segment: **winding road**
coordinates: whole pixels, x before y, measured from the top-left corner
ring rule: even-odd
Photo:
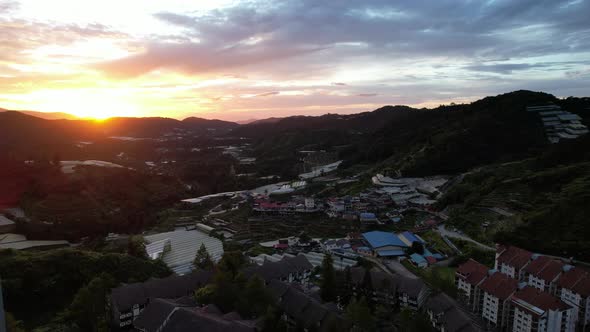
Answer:
[[[445,237],[459,239],[470,242],[476,245],[480,248],[484,250],[492,251],[496,251],[496,248],[486,245],[475,240],[465,235],[452,231],[446,229],[444,225],[439,225],[437,229],[437,233],[438,232],[443,236],[447,236]]]

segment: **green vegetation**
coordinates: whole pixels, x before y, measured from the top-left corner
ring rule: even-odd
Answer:
[[[358,300],[353,298],[350,302],[346,308],[346,317],[352,326],[351,331],[360,332],[370,332],[376,330],[376,322],[375,318],[372,313],[370,308],[367,303],[366,299],[363,297]]]
[[[414,311],[404,307],[398,315],[399,325],[403,331],[412,332],[425,332],[434,331],[434,330],[428,317],[423,313]]]
[[[462,251],[462,255],[455,257],[453,261],[453,265],[458,265],[462,263],[471,258],[487,266],[492,267],[494,266],[495,256],[495,251],[484,250],[473,243],[468,241],[464,241],[459,239],[452,239],[452,242]]]
[[[23,321],[28,329],[48,324],[75,324],[81,326],[101,326],[104,315],[104,296],[111,287],[119,283],[140,282],[152,277],[165,277],[171,273],[162,262],[146,260],[123,254],[103,254],[72,249],[62,249],[43,252],[19,252],[8,250],[0,250],[0,271],[4,290],[6,310],[14,314],[15,318]],[[99,308],[103,309],[100,315],[95,315]]]
[[[590,225],[585,221],[590,213],[590,207],[587,203],[590,198],[590,154],[587,150],[590,138],[586,135],[575,140],[555,145],[537,157],[514,163],[488,166],[465,176],[463,182],[452,187],[439,203],[441,207],[448,205],[455,207],[448,222],[474,238],[490,244],[494,242],[509,243],[534,251],[561,256],[572,257],[582,260],[590,260],[590,254],[585,250],[590,244],[587,234],[590,234]],[[490,209],[500,208],[502,213],[492,213]]]
[[[210,269],[214,267],[214,263],[211,258],[204,244],[201,244],[200,248],[199,249],[196,254],[193,264],[196,269],[202,269],[206,270]]]
[[[449,247],[449,246],[442,238],[439,233],[432,231],[428,231],[420,234],[420,235],[428,244],[428,245],[436,250],[441,252],[447,256],[452,256],[454,253],[453,249]]]

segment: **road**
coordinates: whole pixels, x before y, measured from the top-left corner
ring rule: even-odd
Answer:
[[[385,263],[385,264],[389,270],[391,270],[395,273],[401,275],[410,279],[418,279],[419,277],[409,270],[399,262],[396,260],[390,260]]]
[[[483,250],[493,251],[497,250],[494,248],[474,240],[471,238],[465,235],[452,231],[446,229],[444,225],[440,225],[439,227],[438,225],[437,231],[443,236],[445,236],[449,238],[454,238],[459,239],[473,243]]]

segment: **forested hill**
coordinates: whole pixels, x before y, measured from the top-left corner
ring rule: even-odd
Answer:
[[[565,109],[588,117],[589,98],[577,98],[559,99],[543,92],[516,91],[510,93],[485,98],[469,104],[439,106],[434,109],[418,109],[402,106],[387,106],[374,111],[352,115],[326,115],[318,117],[288,117],[273,123],[255,123],[241,126],[233,131],[231,135],[239,135],[255,139],[254,149],[262,164],[275,165],[292,165],[298,163],[297,156],[292,152],[302,150],[322,150],[338,152],[339,158],[345,161],[344,166],[364,164],[400,170],[407,175],[453,174],[493,162],[506,162],[536,155],[545,149],[548,145],[540,119],[537,114],[526,112],[526,106],[553,103],[560,105]],[[293,175],[298,170],[292,169]]]
[[[30,156],[41,155],[51,156],[64,150],[80,141],[92,141],[112,136],[121,136],[157,138],[170,133],[180,133],[196,135],[222,135],[240,125],[232,122],[194,118],[189,118],[182,121],[169,118],[113,118],[102,121],[82,120],[48,120],[14,111],[0,111],[0,155],[10,155],[25,158]]]

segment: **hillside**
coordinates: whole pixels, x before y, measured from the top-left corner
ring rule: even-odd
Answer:
[[[338,153],[338,158],[344,160],[344,167],[361,164],[374,165],[387,171],[401,170],[403,174],[412,175],[452,174],[466,171],[471,168],[493,162],[504,162],[532,156],[548,146],[539,117],[525,111],[526,106],[548,102],[589,105],[589,101],[576,98],[561,101],[549,94],[527,91],[518,91],[493,97],[488,97],[470,104],[441,106],[434,109],[416,109],[404,106],[387,106],[374,111],[351,115],[336,115],[332,114],[316,117],[287,117],[273,123],[253,123],[236,128],[231,134],[252,138],[255,142],[253,149],[262,167],[294,176],[300,169],[292,165],[299,163],[299,157],[292,152],[303,150],[324,150]],[[576,110],[583,106],[575,105]]]
[[[481,241],[491,243],[495,241],[509,243],[538,252],[590,261],[590,256],[585,248],[589,247],[590,226],[587,221],[587,217],[590,213],[590,208],[587,204],[590,200],[590,136],[586,135],[575,140],[551,146],[548,150],[536,157],[512,163],[489,165],[473,171],[466,175],[461,183],[454,185],[441,200],[440,207],[451,206],[451,218],[448,223],[463,230],[471,236]]]
[[[80,118],[74,115],[68,113],[60,112],[45,112],[29,111],[25,111],[21,110],[19,111],[15,111],[23,114],[32,116],[48,120],[79,120]],[[0,108],[0,112],[2,112],[11,111],[5,109]]]
[[[0,113],[0,156],[11,156],[22,159],[43,158],[50,159],[56,154],[62,154],[70,150],[75,143],[82,141],[95,141],[112,136],[143,137],[159,138],[168,133],[199,135],[221,135],[238,126],[238,124],[219,120],[211,120],[195,118],[188,118],[183,121],[167,118],[113,118],[100,122],[89,120],[49,120],[25,114],[21,112],[9,111]]]

